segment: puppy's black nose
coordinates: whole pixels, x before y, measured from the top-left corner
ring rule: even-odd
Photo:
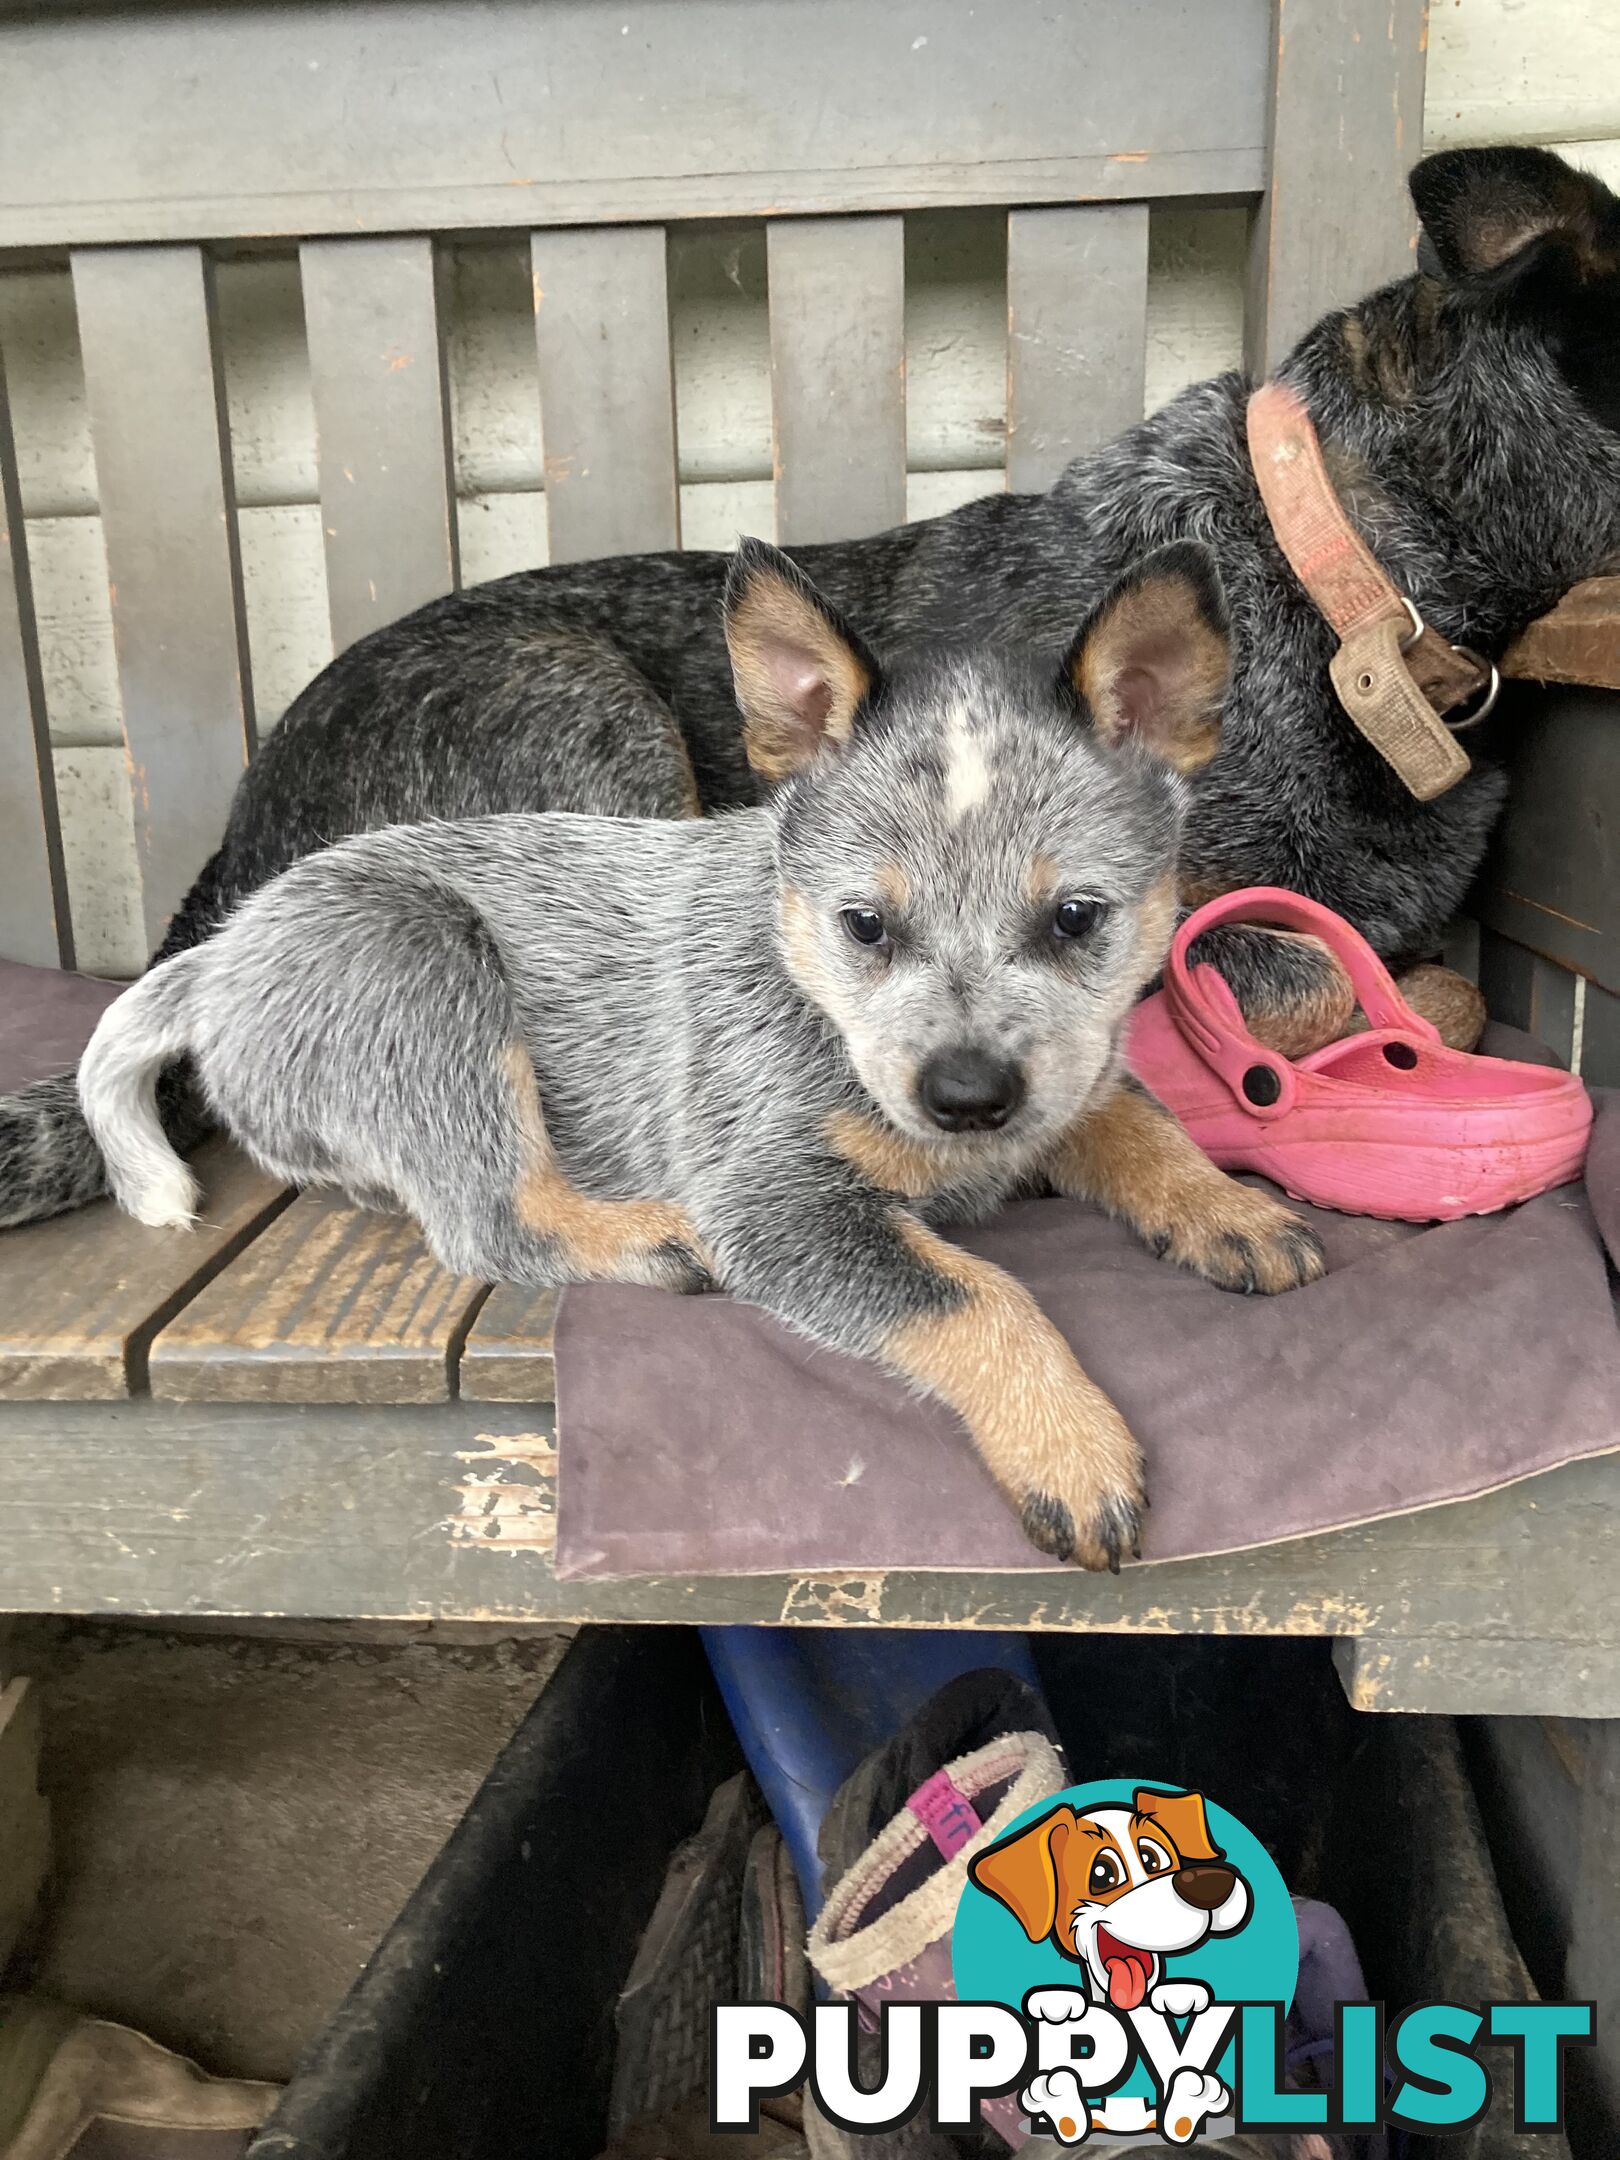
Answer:
[[[1026,1087],[1019,1068],[976,1049],[966,1048],[937,1052],[922,1068],[918,1081],[918,1095],[924,1109],[934,1123],[946,1131],[994,1130],[1006,1123],[1023,1099]]]

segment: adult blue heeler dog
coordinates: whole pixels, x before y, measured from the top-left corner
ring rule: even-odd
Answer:
[[[795,551],[818,587],[874,640],[880,660],[1002,634],[1053,653],[1126,567],[1161,544],[1197,540],[1214,550],[1230,601],[1237,657],[1219,754],[1199,779],[1182,853],[1183,901],[1251,883],[1283,883],[1341,910],[1392,960],[1429,950],[1469,883],[1503,794],[1501,774],[1482,764],[1438,800],[1419,804],[1345,717],[1328,682],[1334,636],[1292,574],[1271,532],[1245,448],[1245,381],[1231,373],[1192,388],[1101,452],[1075,462],[1045,498],[996,497],[870,540]],[[1418,272],[1319,322],[1279,371],[1307,404],[1344,502],[1384,568],[1443,638],[1492,654],[1572,584],[1620,561],[1620,201],[1545,150],[1443,152],[1416,167],[1411,188],[1425,234]],[[676,817],[754,802],[760,783],[745,758],[721,630],[724,556],[672,554],[523,573],[434,603],[348,649],[295,702],[241,783],[223,841],[169,928],[165,955],[202,941],[244,895],[320,844],[386,823],[551,809]],[[105,1173],[68,1078],[0,1104],[0,1225],[61,1211],[106,1191]],[[1331,972],[1311,948],[1249,934],[1220,955],[1253,1022],[1323,1011],[1322,1041],[1346,1019]],[[182,1068],[165,1081],[165,1114],[177,1139],[194,1140],[206,1123]]]

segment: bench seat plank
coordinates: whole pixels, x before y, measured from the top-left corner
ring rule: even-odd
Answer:
[[[870,1571],[716,1578],[680,1575],[583,1582],[557,1579],[545,1537],[554,1485],[551,1412],[530,1406],[458,1402],[428,1408],[181,1404],[142,1400],[109,1413],[92,1404],[0,1404],[0,1609],[60,1613],[309,1615],[330,1618],[1009,1628],[1078,1631],[1356,1636],[1396,1660],[1374,1689],[1360,1659],[1355,1684],[1380,1709],[1496,1710],[1515,1665],[1539,1672],[1543,1715],[1620,1715],[1620,1580],[1612,1563],[1620,1517],[1620,1459],[1586,1460],[1481,1498],[1347,1530],[1210,1559],[1125,1568],[1118,1578],[1059,1567],[1029,1572]],[[561,1487],[566,1506],[568,1441],[562,1436]]]
[[[287,1202],[285,1189],[224,1140],[209,1141],[195,1161],[207,1197],[201,1223],[186,1230],[151,1230],[119,1212],[110,1200],[46,1222],[0,1233],[0,1401],[103,1401],[127,1397],[145,1385],[148,1346],[165,1321],[226,1265]]]
[[[150,1355],[151,1392],[160,1399],[183,1402],[400,1404],[446,1402],[466,1327],[485,1294],[483,1285],[450,1274],[433,1259],[413,1222],[360,1209],[334,1191],[308,1191],[297,1197],[268,1232],[158,1336]]]
[[[497,1285],[475,1319],[463,1349],[460,1370],[460,1392],[465,1400],[544,1404],[555,1400],[555,1357],[554,1334],[560,1291],[512,1285]]]

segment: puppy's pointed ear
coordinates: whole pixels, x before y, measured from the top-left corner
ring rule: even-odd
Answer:
[[[1483,292],[1511,293],[1548,280],[1573,288],[1620,274],[1620,202],[1596,176],[1579,171],[1548,150],[1529,146],[1442,151],[1419,162],[1409,177],[1411,195],[1441,271],[1452,282]]]
[[[879,679],[876,664],[862,643],[787,556],[760,540],[742,539],[734,554],[725,595],[725,629],[737,701],[743,717],[745,750],[751,767],[768,781],[778,782],[803,769],[824,747],[848,742],[860,707],[873,695]]]
[[[1089,710],[1098,734],[1111,743],[1135,742],[1180,773],[1195,772],[1213,757],[1219,745],[1221,707],[1230,681],[1230,647],[1225,602],[1212,555],[1199,544],[1177,543],[1159,550],[1133,567],[1100,602],[1064,657],[1063,675]]]
[[[1077,1818],[1072,1807],[1061,1806],[1029,1828],[979,1853],[970,1864],[968,1874],[976,1886],[1002,1903],[1017,1917],[1029,1941],[1040,1942],[1050,1935],[1058,1918],[1060,1871],[1063,1853]]]
[[[1133,1796],[1133,1808],[1138,1815],[1153,1821],[1162,1827],[1183,1861],[1196,1863],[1213,1861],[1224,1857],[1211,1838],[1203,1795],[1196,1793],[1167,1793],[1140,1788]]]

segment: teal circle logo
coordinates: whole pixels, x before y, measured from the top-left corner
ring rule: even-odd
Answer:
[[[1166,1783],[1115,1779],[1073,1786],[1025,1811],[993,1844],[976,1855],[958,1905],[951,1942],[956,1995],[964,2002],[995,2001],[1021,2012],[1032,1990],[1075,1990],[1127,2022],[1133,2011],[1178,2003],[1177,1983],[1200,1983],[1214,2005],[1261,2002],[1290,2006],[1298,1976],[1299,1940],[1293,1905],[1281,1874],[1257,1838],[1227,1810],[1198,1793]],[[1148,2063],[1137,2058],[1108,2100],[1122,2127],[1141,2114],[1155,2090]],[[1231,2083],[1231,2046],[1215,2068]]]

